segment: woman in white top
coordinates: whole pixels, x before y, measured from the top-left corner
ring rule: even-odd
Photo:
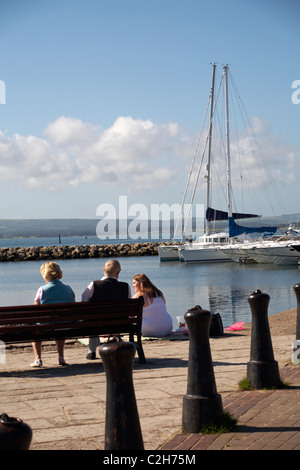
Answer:
[[[142,327],[142,335],[150,337],[162,337],[171,333],[172,329],[172,319],[166,309],[165,300],[161,291],[156,287],[153,284],[145,274],[139,274],[133,277],[133,285],[135,292],[134,299],[140,296],[144,296],[144,301]]]

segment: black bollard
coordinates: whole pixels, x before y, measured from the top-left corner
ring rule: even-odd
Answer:
[[[106,373],[107,382],[106,395],[106,412],[105,435],[105,450],[143,450],[144,448],[133,384],[132,371],[136,348],[134,343],[119,341],[112,341],[104,344],[100,349],[100,353]]]
[[[189,333],[189,352],[187,393],[183,398],[182,425],[183,432],[198,433],[203,426],[211,422],[215,424],[219,424],[223,415],[223,409],[221,396],[217,393],[209,340],[209,329],[212,316],[210,312],[202,309],[199,305],[188,311],[184,317],[186,321]]]
[[[300,284],[296,284],[293,288],[296,296],[297,302],[297,312],[296,329],[296,340],[300,340]]]
[[[29,449],[32,437],[32,431],[30,427],[19,418],[10,417],[6,413],[0,414],[0,451],[7,450],[27,450]]]
[[[247,364],[247,377],[250,383],[254,388],[258,389],[278,387],[280,383],[280,380],[278,364],[274,357],[270,331],[268,317],[268,307],[270,298],[268,294],[261,293],[261,291],[257,290],[251,294],[248,298],[252,314],[251,343],[250,360]]]
[[[292,361],[295,365],[300,363],[300,284],[296,284],[293,288],[296,296],[297,302],[297,307],[296,328],[296,338],[292,345],[293,352],[292,355]]]

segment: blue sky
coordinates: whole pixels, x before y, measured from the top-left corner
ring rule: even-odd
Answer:
[[[216,0],[212,2],[198,0],[0,0],[0,79],[6,88],[0,107],[0,218],[95,218],[98,205],[108,203],[118,205],[119,196],[128,196],[128,204],[181,203],[190,164],[192,160],[210,89],[212,61],[217,63],[219,75],[223,64],[228,64],[248,114],[259,131],[262,149],[274,176],[285,209],[290,213],[299,212],[300,104],[292,103],[292,83],[300,78],[300,32],[299,28],[300,4],[299,0]],[[261,195],[262,210],[271,215]],[[206,202],[200,188],[199,202]]]

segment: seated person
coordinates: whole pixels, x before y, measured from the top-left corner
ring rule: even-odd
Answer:
[[[144,301],[142,327],[142,335],[150,337],[162,337],[171,333],[172,329],[172,319],[166,309],[165,300],[161,291],[156,287],[153,284],[145,274],[139,274],[133,277],[133,286],[136,293],[132,298],[136,298],[140,296],[144,296]]]
[[[101,280],[92,281],[83,292],[81,301],[85,302],[87,301],[94,302],[120,301],[125,300],[131,297],[131,293],[129,284],[118,280],[121,269],[119,261],[115,259],[110,259],[104,264],[103,271],[104,275]],[[96,350],[100,343],[99,337],[89,337],[89,350],[86,358],[90,360],[96,359]]]

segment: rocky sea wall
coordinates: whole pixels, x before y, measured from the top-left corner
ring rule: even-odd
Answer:
[[[148,242],[146,243],[127,243],[103,245],[85,245],[63,246],[59,245],[55,246],[27,247],[18,247],[0,248],[0,262],[37,261],[58,260],[63,259],[98,258],[108,258],[130,256],[158,256],[158,250],[159,242]]]

